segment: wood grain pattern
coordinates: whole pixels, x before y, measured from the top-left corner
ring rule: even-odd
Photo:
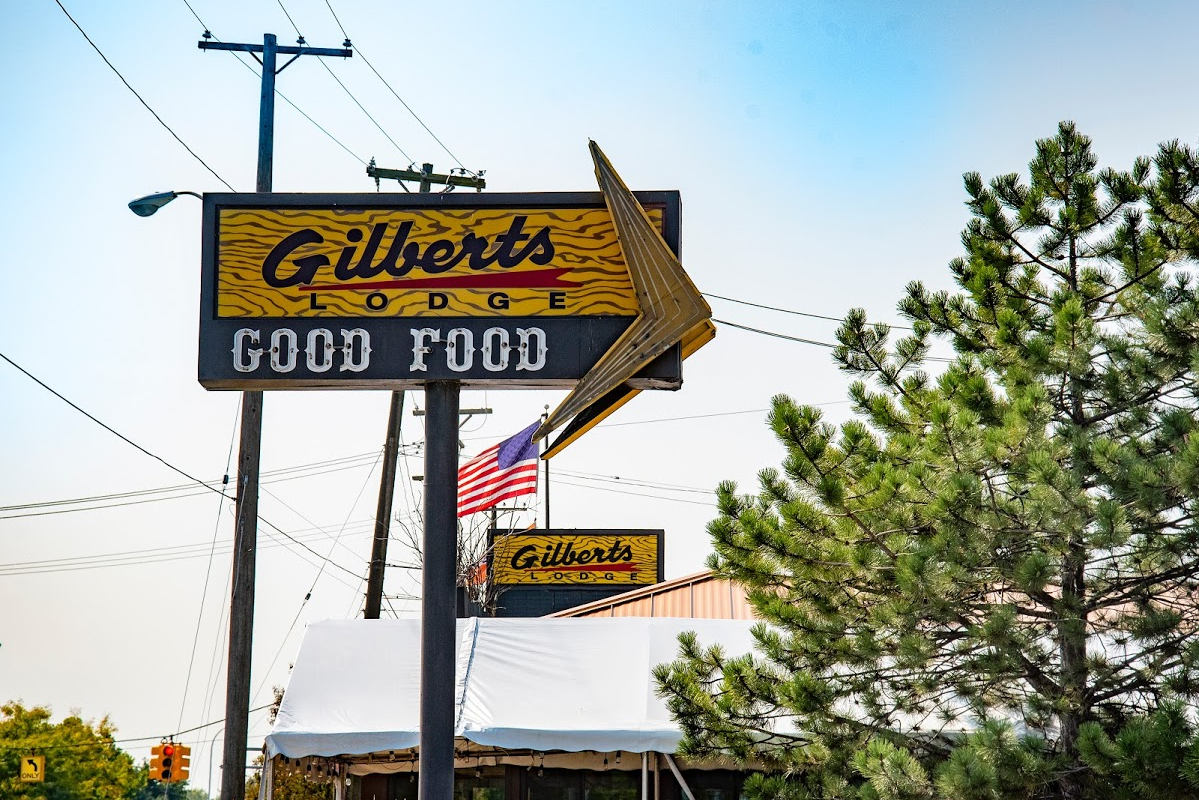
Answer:
[[[218,220],[216,304],[217,317],[344,317],[463,316],[496,317],[619,315],[637,315],[638,303],[610,214],[606,208],[518,209],[262,209],[222,208]],[[466,259],[446,271],[431,275],[418,266],[400,278],[384,272],[372,277],[338,280],[333,270],[347,245],[355,248],[350,264],[357,264],[376,225],[388,223],[371,264],[378,264],[389,250],[403,221],[412,222],[406,241],[424,251],[439,239],[456,245],[468,236],[488,239],[487,256],[497,252],[497,241],[519,215],[527,218],[522,229],[528,234],[548,226],[555,253],[549,263],[537,264],[525,260],[505,270],[496,264],[472,271]],[[324,241],[302,244],[289,253],[278,271],[288,277],[296,272],[295,260],[318,256],[327,260],[303,286],[271,287],[263,277],[263,266],[274,247],[291,234],[307,229],[317,232]],[[470,277],[484,282],[526,273],[541,273],[532,280],[542,281],[548,270],[560,270],[556,280],[578,286],[557,285],[534,288],[508,288],[484,285],[468,288],[414,288],[404,284],[423,280]],[[487,301],[497,291],[508,297],[508,308],[493,308]],[[430,309],[429,292],[445,294],[445,307]],[[401,283],[395,288],[356,287],[379,281]],[[651,218],[660,229],[663,223],[662,210],[651,208]],[[356,244],[347,238],[352,229],[362,233]],[[562,293],[551,303],[550,292]],[[367,295],[376,307],[368,307]]]

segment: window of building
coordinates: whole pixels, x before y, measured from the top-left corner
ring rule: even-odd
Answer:
[[[413,773],[397,774],[387,776],[386,798],[373,798],[367,796],[367,787],[364,782],[363,793],[363,800],[417,800],[417,776]]]
[[[506,794],[504,772],[503,768],[499,767],[471,772],[457,771],[455,776],[454,789],[454,800],[505,800]]]

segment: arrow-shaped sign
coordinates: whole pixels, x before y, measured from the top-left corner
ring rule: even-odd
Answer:
[[[684,359],[716,335],[710,308],[641,206],[593,140],[589,145],[599,186],[612,218],[641,312],[629,327],[549,416],[534,435],[536,441],[573,419],[566,432],[544,456],[550,457],[626,402],[638,391],[624,383],[643,367],[677,343],[681,344]]]

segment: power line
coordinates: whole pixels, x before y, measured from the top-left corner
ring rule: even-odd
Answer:
[[[258,688],[251,694],[251,698],[258,696],[269,681],[271,671],[274,667],[297,623],[311,597],[317,583],[323,572],[323,564],[314,579],[312,584],[302,599],[295,615],[289,627],[282,638],[280,644],[264,674],[263,679]],[[362,582],[353,589],[356,596]]]
[[[303,45],[303,37],[290,14],[280,0],[277,0],[279,6],[292,26],[296,33],[301,39],[300,44]]]
[[[767,413],[772,409],[763,408],[738,411],[718,412],[703,414],[679,416],[622,422],[602,423],[596,428],[619,427],[682,421],[749,414]],[[850,400],[840,400],[804,404],[818,407],[851,403]]]
[[[43,388],[86,417],[144,454],[154,459],[170,469],[202,487],[224,497],[224,492],[211,486],[138,444],[103,422],[73,402],[25,369],[0,351],[0,357]],[[256,518],[265,525],[309,552],[319,559],[323,557],[315,551],[260,515]],[[337,562],[330,561],[332,565],[357,578],[361,576]]]
[[[302,109],[282,92],[276,88],[275,94],[350,156],[365,166],[367,161],[355,153],[346,145]],[[220,38],[214,35],[187,0],[182,0],[192,14],[204,29],[204,33],[217,42],[221,42]],[[260,73],[253,65],[242,58],[239,52],[231,52],[238,62],[257,77],[261,77]]]
[[[746,331],[758,334],[811,345],[823,347],[831,349],[839,346],[832,343],[798,337],[766,330],[731,322],[724,320],[713,318],[713,322]]]
[[[93,505],[68,508],[56,508],[52,510],[32,511],[21,513],[7,513],[0,516],[0,520],[28,518],[116,508],[201,496],[207,493],[202,491],[189,490],[183,493],[166,496],[149,497],[145,499],[98,503]]]
[[[0,358],[7,362],[17,370],[81,414],[140,452],[152,458],[190,481],[218,494],[225,495],[222,491],[210,486],[198,478],[168,462],[161,457],[143,447],[106,424],[42,381],[2,352],[0,352]]]
[[[410,161],[413,159],[406,152],[391,136],[348,88],[325,61],[321,60],[321,64],[329,74],[363,113],[382,134],[396,149],[405,159]]]
[[[203,557],[208,555],[209,542],[196,542],[189,544],[155,548],[152,552],[142,549],[18,562],[0,563],[0,576],[70,572],[113,567],[151,565]],[[347,533],[366,533],[373,528],[373,520],[363,520],[352,524]],[[225,555],[232,551],[232,539],[218,539],[216,554]],[[322,529],[298,538],[305,542],[329,537]],[[264,550],[274,547],[286,547],[284,543],[277,540],[259,547]]]
[[[707,507],[716,507],[715,498],[708,502],[636,492],[601,487],[584,484],[576,483],[570,481],[558,480],[558,484],[591,490],[667,501],[699,505]]]
[[[231,191],[235,191],[233,187],[198,155],[161,117],[132,86],[112,63],[75,19],[71,15],[63,5],[61,0],[55,0],[56,4],[101,58],[104,62],[139,101],[185,150]]]
[[[323,526],[318,526],[302,513],[275,494],[264,488],[263,491],[280,504],[297,516],[302,520],[312,526],[322,534],[323,538],[333,541],[335,547],[341,535],[341,531],[335,536],[331,535]],[[356,559],[360,557],[360,554],[351,550],[344,545],[341,545],[349,554],[352,557]],[[370,475],[374,472],[374,465],[371,470],[367,475],[365,479],[369,480]],[[342,526],[343,530],[347,522],[343,520]],[[332,551],[330,551],[330,558],[332,555]],[[357,504],[357,498],[354,503]]]
[[[224,723],[226,719],[214,720],[185,730],[176,731],[172,734],[163,734],[148,736],[101,740],[101,743],[119,744],[149,741],[158,741],[188,733],[193,732]],[[12,751],[23,750],[52,751],[94,746],[95,742],[77,742],[64,744],[42,745],[27,740],[23,740],[16,744],[0,744],[0,749]],[[267,709],[274,705],[274,702],[250,709],[248,713],[253,713]]]
[[[713,318],[713,322],[749,332],[795,342],[823,347],[831,349],[838,347],[839,345],[821,341],[798,337],[753,327],[720,319]],[[930,356],[926,356],[923,360],[927,361],[945,363],[952,363],[954,359]]]
[[[104,509],[189,498],[202,495],[209,491],[225,491],[214,488],[227,482],[223,479],[205,480],[206,490],[199,490],[192,484],[178,485],[74,498],[60,499],[4,506],[0,506],[0,520],[51,515]],[[363,458],[376,458],[378,454],[368,453],[272,470],[263,472],[263,477],[268,476],[272,479],[264,482],[272,484],[320,476],[360,468],[371,463]]]
[[[421,126],[464,172],[470,172],[465,167],[462,162],[442,141],[403,99],[367,58],[360,47],[355,47],[355,52],[398,101]],[[331,14],[346,40],[350,41],[350,36],[340,21],[329,0],[324,0]]]
[[[188,0],[182,0],[182,1],[200,25],[206,29],[207,29],[207,25],[204,22],[199,16]]]
[[[325,569],[325,563],[322,563],[313,579],[312,583],[301,602],[297,612],[282,639],[280,645],[265,672],[262,683],[251,695],[251,699],[259,694],[269,680],[271,671],[274,667],[299,619],[312,595]],[[333,548],[337,546],[349,523],[349,518],[360,501],[363,493],[382,456],[381,449],[370,471],[365,478],[354,500],[347,511],[340,530],[329,551],[329,556],[332,556]]]
[[[762,309],[799,316],[843,323],[845,319],[840,317],[830,316],[766,305],[711,293],[703,292],[703,296]],[[909,327],[888,323],[889,327],[897,329],[912,330]]]
[[[766,413],[771,409],[763,408],[739,411],[719,412],[710,413],[633,421],[608,423],[602,423],[596,427],[614,427],[629,426],[699,419],[749,414]]]
[[[217,510],[202,591],[194,632],[193,641],[177,723],[177,727],[182,724],[200,633],[219,533],[222,512],[223,512],[225,496],[223,492]],[[227,453],[223,483],[227,483],[231,463],[234,444],[237,438],[238,424],[241,404],[239,397]]]
[[[338,85],[380,132],[397,150],[406,159],[412,162],[412,159],[357,98],[324,60],[320,60],[321,64]],[[297,41],[302,47],[305,43],[305,38],[291,15],[281,0],[276,0],[298,37]],[[348,47],[349,40],[347,36],[346,41]]]
[[[714,490],[662,483],[633,478],[627,478],[617,475],[607,476],[594,473],[577,472],[559,469],[554,475],[568,477],[576,479],[667,491],[711,495],[715,494]]]

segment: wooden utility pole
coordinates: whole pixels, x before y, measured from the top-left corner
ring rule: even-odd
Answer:
[[[263,400],[262,391],[245,391],[242,397],[231,604],[226,707],[220,800],[244,800],[253,627],[260,452]],[[302,55],[351,57],[350,49],[332,49],[277,45],[276,35],[266,33],[262,45],[215,42],[205,39],[198,43],[199,49],[250,52],[262,65],[256,192],[272,192],[273,165],[275,76],[280,71]],[[277,54],[293,55],[292,59],[277,69]]]
[[[364,619],[380,619],[387,550],[389,538],[398,454],[399,441],[404,401],[404,391],[392,391],[389,413],[388,425],[383,457],[382,474],[375,523],[375,531],[369,568],[364,613]]]

